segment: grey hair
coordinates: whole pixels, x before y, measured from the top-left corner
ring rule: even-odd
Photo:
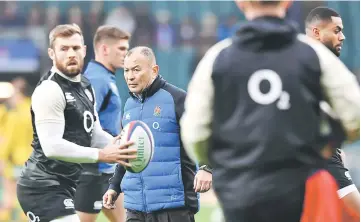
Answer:
[[[131,56],[133,53],[137,52],[144,56],[145,57],[149,60],[151,64],[156,64],[156,60],[155,55],[152,49],[148,47],[144,46],[137,46],[128,51],[127,55],[125,56],[127,57]]]

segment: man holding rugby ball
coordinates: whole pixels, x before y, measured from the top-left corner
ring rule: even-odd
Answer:
[[[148,125],[154,137],[155,145],[154,155],[148,166],[141,173],[131,173],[118,164],[115,174],[111,180],[109,189],[103,198],[103,207],[114,208],[113,203],[120,192],[124,192],[124,206],[127,211],[127,221],[176,221],[189,222],[194,221],[194,214],[199,210],[197,192],[206,192],[211,188],[212,180],[211,168],[202,164],[197,173],[197,165],[187,156],[180,139],[180,129],[179,122],[184,110],[184,103],[186,92],[166,82],[158,73],[159,69],[153,51],[147,47],[136,47],[129,51],[125,59],[124,70],[124,76],[130,91],[130,98],[126,101],[122,123],[123,127],[133,120],[140,120]]]

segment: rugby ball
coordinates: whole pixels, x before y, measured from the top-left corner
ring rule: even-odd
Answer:
[[[124,127],[121,133],[121,138],[119,142],[124,143],[128,141],[132,141],[135,143],[127,148],[132,148],[137,150],[137,158],[129,161],[131,167],[124,166],[126,170],[133,173],[137,173],[141,172],[146,168],[153,157],[154,149],[154,139],[151,131],[148,126],[144,122],[140,121],[131,121]]]

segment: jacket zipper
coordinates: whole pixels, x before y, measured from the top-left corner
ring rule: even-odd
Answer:
[[[148,212],[147,207],[145,194],[144,189],[144,182],[142,176],[142,172],[140,172],[140,177],[142,186],[142,190],[143,202],[145,209],[146,212]],[[145,100],[146,99],[142,100],[141,101],[141,106],[140,115],[139,119],[142,120],[142,116],[143,108]]]

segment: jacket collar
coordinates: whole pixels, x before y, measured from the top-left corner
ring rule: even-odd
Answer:
[[[71,82],[81,82],[81,74],[79,74],[73,77],[70,77],[61,72],[59,69],[54,66],[53,65],[50,71],[50,72],[55,73],[56,73],[65,79],[69,80]]]
[[[241,45],[245,48],[249,48],[258,51],[263,49],[276,48],[280,48],[280,46],[288,44],[291,41],[297,36],[298,32],[298,28],[295,24],[284,19],[270,16],[265,16],[263,17],[259,17],[251,21],[245,22],[241,25],[236,33],[233,37],[234,42],[238,45]]]
[[[115,75],[115,73],[110,70],[101,63],[93,59],[89,62],[92,64],[97,65],[102,67],[106,70],[113,75]]]
[[[160,89],[166,84],[166,82],[161,75],[158,74],[155,80],[145,89],[143,91],[141,94],[142,95],[136,95],[135,93],[129,92],[130,96],[141,101],[142,102],[144,102],[145,99],[152,96]]]

